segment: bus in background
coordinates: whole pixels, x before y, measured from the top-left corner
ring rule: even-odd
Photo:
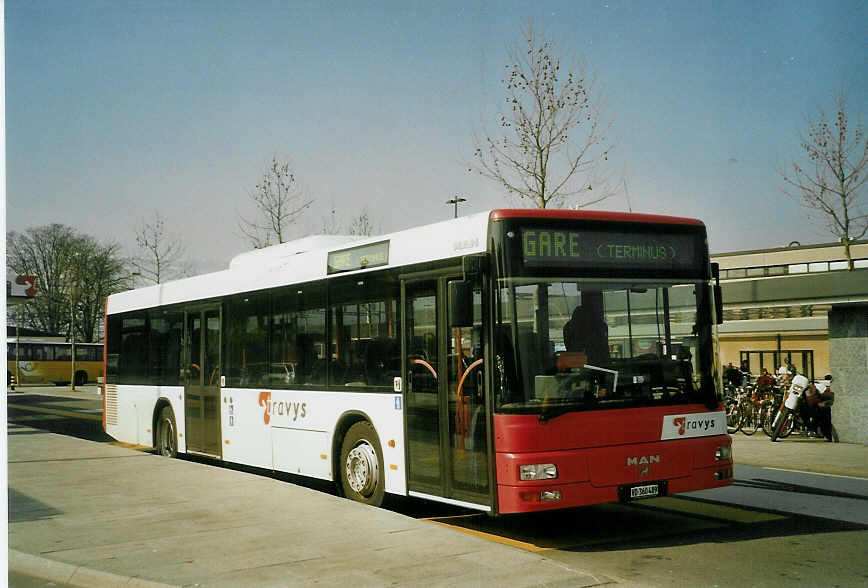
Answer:
[[[732,481],[731,440],[726,434],[717,356],[716,325],[721,315],[719,289],[709,258],[704,224],[696,220],[664,216],[567,210],[501,209],[371,238],[319,236],[241,254],[223,271],[112,295],[107,301],[104,429],[118,441],[155,446],[163,455],[200,454],[235,463],[334,481],[341,495],[369,504],[380,505],[385,493],[414,496],[499,514],[530,512],[606,502],[632,500],[729,485]]]
[[[71,343],[42,340],[38,338],[22,338],[18,341],[9,338],[7,342],[7,382],[18,385],[41,384],[68,384],[72,376]],[[100,343],[77,343],[75,345],[76,358],[75,365],[75,385],[79,386],[91,382],[95,382],[102,377],[104,364],[103,357],[104,344]]]

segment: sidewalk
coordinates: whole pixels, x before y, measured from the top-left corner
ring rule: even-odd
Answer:
[[[186,585],[209,586],[277,586],[317,584],[324,586],[488,586],[595,586],[612,580],[566,566],[542,556],[381,509],[377,509],[275,479],[189,461],[168,458],[10,424],[9,433],[9,570],[64,585],[83,586]]]
[[[783,440],[772,443],[769,438],[760,430],[748,437],[740,432],[731,435],[733,442],[733,459],[736,465],[750,465],[789,470],[868,478],[868,446],[859,444],[827,442],[823,439],[807,438],[797,435],[792,435]]]

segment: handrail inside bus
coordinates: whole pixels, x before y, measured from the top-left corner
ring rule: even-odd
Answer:
[[[436,380],[439,377],[433,367],[426,361],[421,359],[412,359],[411,362],[412,364],[421,365],[428,369],[428,370]]]

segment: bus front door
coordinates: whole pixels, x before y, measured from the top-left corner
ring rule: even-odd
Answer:
[[[185,325],[186,369],[184,402],[185,407],[186,450],[218,457],[222,456],[220,410],[220,359],[221,313],[219,307],[199,310],[187,311]]]
[[[408,462],[408,485],[411,495],[435,499],[440,498],[474,507],[486,509],[490,507],[488,472],[488,454],[482,352],[481,292],[475,294],[474,325],[460,328],[449,328],[446,317],[447,277],[436,279],[404,282],[406,373],[405,409]]]

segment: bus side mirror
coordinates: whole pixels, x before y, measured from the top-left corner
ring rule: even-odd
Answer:
[[[712,272],[712,276],[714,280],[713,291],[713,296],[715,304],[716,324],[723,324],[723,310],[722,289],[720,285],[720,280],[719,263],[712,263],[711,266]]]
[[[455,280],[448,283],[448,319],[450,328],[457,327],[467,327],[473,325],[473,282],[469,280]]]

